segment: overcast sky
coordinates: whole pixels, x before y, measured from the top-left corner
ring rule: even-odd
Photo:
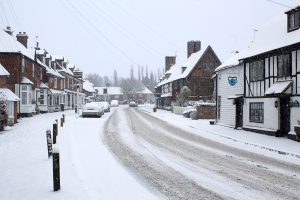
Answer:
[[[164,57],[168,55],[177,55],[177,62],[183,61],[186,57],[186,43],[190,40],[200,40],[203,47],[210,44],[222,62],[229,56],[232,51],[245,49],[254,38],[254,29],[258,29],[273,17],[290,9],[267,0],[131,0],[0,0],[0,21],[2,28],[10,25],[14,31],[14,35],[20,31],[29,33],[30,46],[35,46],[36,35],[41,48],[45,48],[52,54],[66,57],[86,74],[91,73],[112,76],[115,68],[119,76],[128,77],[130,73],[130,66],[133,65],[136,73],[138,65],[144,65],[156,72],[158,68],[164,68]],[[276,2],[292,7],[299,5],[300,0],[276,0]]]

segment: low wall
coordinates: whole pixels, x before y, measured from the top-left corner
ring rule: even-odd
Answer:
[[[185,110],[191,109],[191,107],[184,107],[176,106],[172,106],[172,111],[173,113],[178,115],[182,115]]]
[[[197,105],[198,117],[198,119],[215,119],[216,115],[216,106],[214,105]]]

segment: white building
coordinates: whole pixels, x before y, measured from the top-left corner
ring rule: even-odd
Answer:
[[[217,117],[216,121],[218,124],[232,127],[237,128],[243,126],[243,110],[244,76],[244,65],[239,63],[239,53],[235,53],[235,54],[223,63],[215,70],[216,74],[216,85],[217,113]]]

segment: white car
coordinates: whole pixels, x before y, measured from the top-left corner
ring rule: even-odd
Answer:
[[[119,105],[119,101],[117,100],[112,100],[110,104],[111,107],[118,107]]]
[[[82,116],[83,118],[86,117],[99,117],[99,118],[103,115],[104,111],[102,106],[95,102],[91,102],[86,104],[85,105],[83,108],[82,112]]]
[[[99,103],[103,108],[105,113],[106,112],[110,112],[110,106],[108,102],[96,102]]]
[[[135,103],[137,102],[132,101],[129,103],[129,107],[136,107],[139,106]]]

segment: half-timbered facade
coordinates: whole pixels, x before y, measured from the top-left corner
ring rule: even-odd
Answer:
[[[300,32],[299,28],[300,12],[299,6],[275,18],[266,26],[258,32],[255,40],[243,55],[241,60],[244,64],[245,79],[244,82],[244,92],[245,98],[244,103],[243,128],[247,130],[251,130],[277,136],[285,136],[300,121],[300,110],[299,106],[300,98]]]

